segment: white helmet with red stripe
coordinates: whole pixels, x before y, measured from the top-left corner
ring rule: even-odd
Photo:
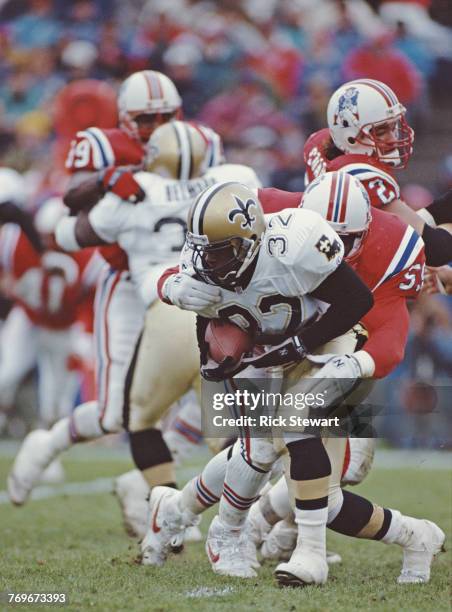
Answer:
[[[181,109],[182,101],[174,83],[165,75],[160,72],[151,70],[144,70],[135,73],[128,77],[121,86],[118,97],[118,106],[120,123],[122,127],[132,132],[136,138],[138,133],[135,118],[140,115],[162,115],[171,118]]]
[[[363,240],[368,230],[371,219],[371,206],[368,194],[359,180],[350,174],[338,171],[325,173],[310,183],[303,195],[302,201],[300,205],[303,209],[311,210],[320,214],[342,238],[347,248],[347,241],[350,247],[346,253],[347,260],[359,254]]]
[[[333,142],[342,152],[354,154],[363,154],[375,157],[380,162],[395,167],[405,167],[411,155],[414,136],[414,131],[409,127],[405,118],[406,110],[400,102],[392,89],[380,81],[364,78],[348,82],[336,90],[331,97],[328,105],[327,114],[328,125]]]

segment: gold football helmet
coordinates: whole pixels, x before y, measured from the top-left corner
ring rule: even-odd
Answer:
[[[257,196],[248,187],[236,182],[224,182],[212,186],[203,191],[190,208],[188,219],[187,244],[192,253],[192,265],[201,278],[210,284],[215,284],[225,288],[231,289],[238,285],[243,274],[257,256],[265,229],[265,222],[263,210]]]
[[[206,171],[205,162],[208,150],[208,142],[201,132],[189,123],[181,121],[171,121],[160,126],[153,133],[147,144],[146,171],[154,172],[168,178],[180,180],[188,180],[202,175]]]

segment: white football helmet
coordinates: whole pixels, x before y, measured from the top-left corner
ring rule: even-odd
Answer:
[[[4,167],[5,168],[0,168],[0,205],[5,202],[9,202],[21,207],[25,205],[26,195],[26,187],[24,179],[18,172],[12,169]]]
[[[135,120],[139,115],[160,115],[170,121],[182,107],[182,100],[173,82],[165,75],[157,71],[145,70],[134,73],[122,83],[118,97],[118,106],[120,125],[134,137],[139,139],[138,126]]]
[[[344,242],[347,262],[355,258],[360,252],[371,221],[371,206],[368,194],[359,180],[355,177],[345,172],[327,172],[311,182],[304,193],[300,206],[304,209],[315,211],[323,217],[339,235]]]
[[[374,157],[382,163],[395,167],[401,168],[405,167],[411,155],[414,137],[414,131],[409,126],[405,118],[406,110],[392,90],[384,83],[370,79],[358,79],[344,84],[335,91],[331,97],[328,105],[327,114],[328,125],[333,142],[343,152],[353,154],[363,154]]]

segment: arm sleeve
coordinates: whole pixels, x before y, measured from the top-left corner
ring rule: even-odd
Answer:
[[[440,225],[446,223],[452,223],[452,189],[445,193],[434,200],[426,209],[432,216],[437,225]]]
[[[289,192],[274,188],[258,189],[258,196],[264,212],[263,214],[276,213],[287,208],[298,208],[300,204],[303,193],[301,192]]]
[[[447,230],[440,228],[433,228],[426,223],[424,227],[422,235],[425,245],[425,253],[427,265],[436,267],[448,264],[452,261],[452,235]]]
[[[382,378],[388,375],[403,359],[409,331],[409,315],[405,298],[399,294],[379,298],[377,290],[375,297],[375,305],[362,320],[369,334],[369,338],[362,349],[371,355],[375,363],[374,377]]]
[[[134,209],[134,205],[124,201],[113,194],[109,193],[89,212],[88,218],[94,232],[103,240],[109,243],[117,242],[119,234],[124,228],[129,218],[131,213]]]
[[[345,333],[361,320],[372,307],[373,299],[372,293],[355,272],[343,261],[336,270],[331,274],[312,292],[311,296],[330,304],[329,309],[318,321],[301,331],[298,335],[306,348],[310,352],[329,341]]]

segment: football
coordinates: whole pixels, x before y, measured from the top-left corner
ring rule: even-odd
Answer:
[[[243,354],[251,350],[253,346],[253,342],[251,336],[245,331],[233,323],[216,319],[210,322],[207,328],[205,339],[209,346],[209,353],[213,360],[219,364],[223,362],[226,357],[231,357],[234,363],[238,362]]]

